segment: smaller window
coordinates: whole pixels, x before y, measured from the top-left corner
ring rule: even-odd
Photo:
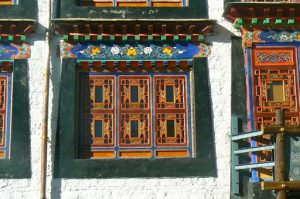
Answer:
[[[95,89],[95,102],[98,103],[102,103],[103,101],[103,86],[96,86]]]
[[[98,138],[98,137],[102,138],[102,131],[103,133],[102,124],[102,120],[96,120],[95,123],[95,137]]]
[[[174,90],[172,85],[167,85],[166,88],[166,94],[167,102],[174,102]]]
[[[132,120],[131,123],[131,137],[134,138],[138,138],[139,136],[138,121],[139,120]]]
[[[175,137],[175,128],[174,125],[175,127],[174,120],[167,120],[167,137]]]
[[[138,92],[138,86],[131,86],[131,102],[138,102],[138,97],[139,99]]]

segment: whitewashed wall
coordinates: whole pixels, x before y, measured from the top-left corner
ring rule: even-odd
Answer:
[[[47,198],[83,198],[144,199],[199,199],[206,198],[225,199],[230,197],[230,141],[229,137],[230,133],[231,87],[231,37],[233,33],[237,34],[233,29],[231,24],[222,18],[223,8],[223,0],[208,0],[209,12],[210,19],[216,19],[217,23],[215,31],[208,40],[212,45],[212,53],[208,59],[209,71],[209,77],[213,110],[214,131],[214,137],[216,149],[217,165],[217,178],[179,178],[121,179],[96,179],[82,180],[52,179],[55,138],[56,129],[61,65],[56,54],[56,50],[59,40],[57,37],[53,39],[52,46],[51,73],[49,114],[48,163]],[[5,179],[0,179],[0,198],[39,198],[40,190],[40,156],[42,124],[43,101],[44,89],[44,75],[46,61],[45,48],[45,28],[48,25],[47,18],[48,9],[46,0],[38,0],[39,14],[39,24],[36,35],[30,37],[29,41],[32,47],[32,56],[29,60],[30,100],[31,150],[31,156],[32,178],[28,179],[9,180]]]

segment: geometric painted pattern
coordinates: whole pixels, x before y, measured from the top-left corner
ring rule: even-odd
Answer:
[[[120,146],[150,146],[151,142],[150,136],[151,128],[150,91],[151,84],[150,83],[150,76],[119,76],[119,98],[120,116],[119,120],[120,136]]]
[[[140,75],[126,73],[108,74],[92,72],[83,72],[79,75],[80,89],[80,98],[78,106],[80,115],[79,126],[80,131],[79,152],[79,158],[157,158],[180,157],[192,157],[192,134],[188,108],[188,84],[189,73],[184,73],[181,75],[170,75],[167,73],[163,75],[150,74]]]
[[[187,145],[186,132],[186,97],[185,93],[186,89],[185,84],[185,76],[172,77],[160,76],[155,76],[155,89],[156,121],[156,127],[157,137],[156,141],[157,145]]]
[[[84,96],[82,100],[82,119],[83,121],[81,129],[83,137],[82,138],[84,148],[87,148],[99,146],[114,146],[115,142],[115,132],[114,128],[115,118],[115,108],[114,103],[115,99],[114,94],[115,78],[112,76],[86,76],[83,80],[83,89],[82,96]]]
[[[268,49],[270,56],[288,53],[290,58],[284,63],[281,61],[275,62],[275,61],[270,64],[266,63],[264,64],[256,62],[253,67],[254,96],[256,127],[259,128],[263,125],[275,123],[275,109],[279,108],[286,111],[286,124],[298,124],[299,120],[299,105],[298,103],[299,97],[297,93],[299,92],[297,82],[298,74],[297,76],[298,71],[296,66],[294,63],[294,50],[290,48],[284,50],[275,48],[273,49]],[[280,60],[280,58],[274,58],[274,60]],[[259,53],[255,53],[255,55],[259,55]],[[260,49],[258,51],[265,51]],[[276,52],[280,50],[280,53]]]
[[[255,64],[256,66],[273,65],[292,65],[294,64],[293,55],[293,49],[283,49],[285,50],[278,49],[275,51],[272,49],[267,49],[269,48],[265,49],[257,49],[254,51],[255,55]]]
[[[254,115],[250,116],[253,119],[254,125],[252,130],[259,129],[263,126],[273,124],[276,122],[275,111],[277,109],[285,110],[285,124],[299,124],[300,111],[299,110],[299,90],[297,82],[298,82],[298,70],[296,66],[297,61],[295,61],[295,48],[291,47],[257,47],[252,50],[253,59],[251,79],[252,83],[252,88],[249,88],[251,96],[253,94],[253,102],[249,105],[253,107]],[[260,152],[252,154],[253,162],[261,162],[272,161],[272,151],[269,150]],[[270,145],[272,142],[270,135],[265,135],[251,141],[253,147],[258,146]],[[257,173],[261,176],[261,171]]]
[[[119,43],[98,42],[90,43],[77,43],[75,44],[67,42],[60,42],[60,53],[61,57],[66,58],[76,58],[82,60],[89,60],[93,59],[105,61],[106,60],[160,60],[183,59],[191,59],[195,57],[206,57],[210,54],[210,50],[208,46],[202,43],[197,45],[192,43],[176,43],[172,42],[156,43],[143,42]]]

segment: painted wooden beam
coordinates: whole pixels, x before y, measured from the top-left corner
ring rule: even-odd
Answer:
[[[263,134],[270,134],[287,133],[296,134],[300,134],[300,125],[270,125],[262,127],[262,130]]]
[[[265,181],[261,182],[261,189],[264,190],[285,190],[300,191],[300,181],[286,181],[274,182],[270,182]]]

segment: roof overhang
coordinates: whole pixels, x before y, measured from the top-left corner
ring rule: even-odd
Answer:
[[[259,2],[247,3],[233,2],[227,4],[224,12],[223,17],[236,25],[236,28],[242,27],[246,29],[278,29],[278,30],[282,29],[287,30],[300,29],[300,3],[278,3],[280,2],[264,3]]]

